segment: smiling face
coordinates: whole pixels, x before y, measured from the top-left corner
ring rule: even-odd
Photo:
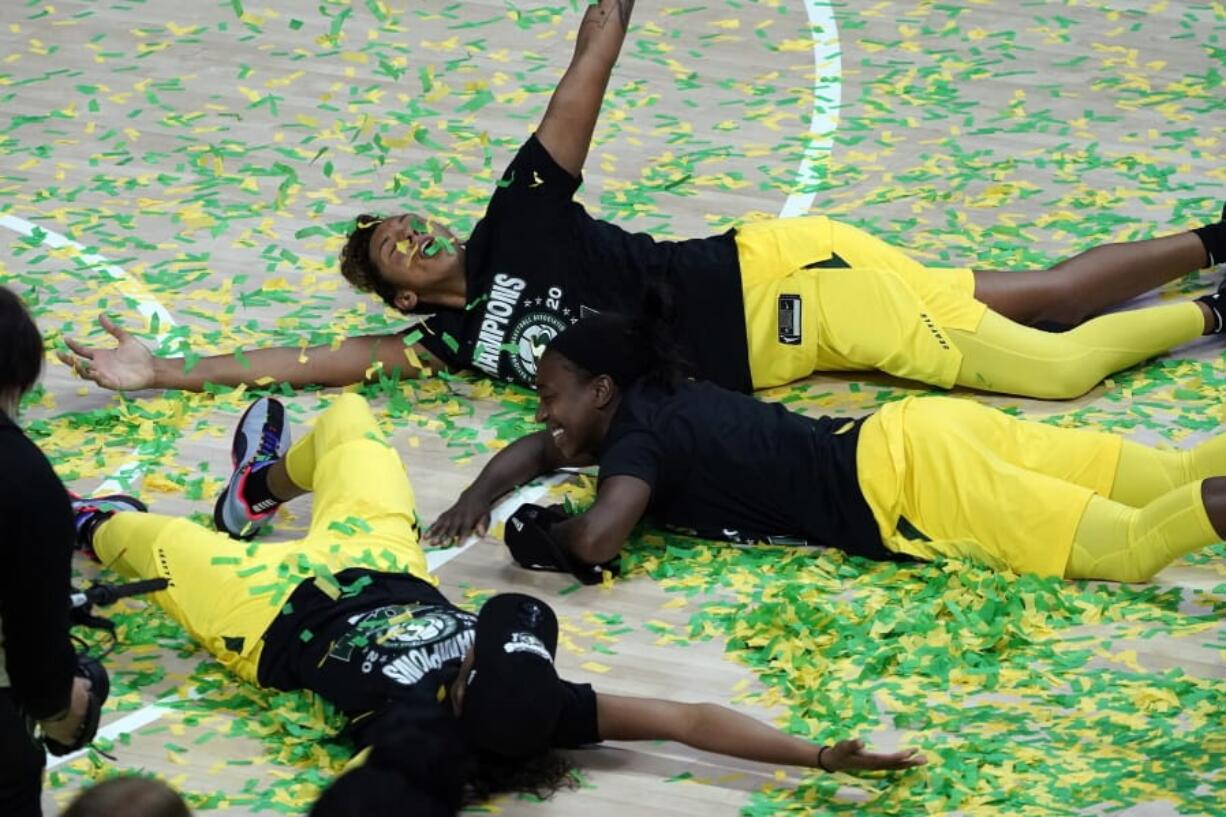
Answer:
[[[369,258],[381,277],[396,289],[395,306],[406,313],[415,308],[423,297],[457,276],[464,281],[464,262],[463,247],[455,235],[444,225],[416,214],[405,214],[400,216],[386,218],[376,227],[370,241]]]
[[[569,460],[575,460],[596,457],[607,430],[618,390],[608,375],[592,376],[579,370],[576,366],[560,354],[547,350],[539,361],[537,373],[538,408],[535,419],[546,425],[561,453]]]

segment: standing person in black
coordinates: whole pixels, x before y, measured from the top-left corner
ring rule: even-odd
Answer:
[[[276,348],[204,358],[187,367],[185,358],[158,358],[106,318],[101,325],[119,341],[118,349],[93,348],[69,341],[75,355],[61,355],[80,375],[111,389],[171,388],[200,390],[206,382],[234,385],[276,382],[341,386],[397,372],[403,377],[425,376],[431,357],[454,369],[476,369],[498,379],[533,387],[539,357],[550,339],[591,312],[637,313],[646,290],[658,290],[671,305],[671,323],[699,377],[737,391],[774,387],[820,372],[877,370],[919,382],[1052,399],[1078,397],[1110,374],[1224,328],[1221,295],[1110,314],[1105,310],[1195,270],[1226,262],[1226,222],[1149,240],[1095,247],[1047,270],[998,271],[929,267],[855,227],[821,215],[749,223],[715,236],[665,242],[593,217],[575,198],[607,86],[626,35],[635,0],[601,0],[588,4],[576,36],[574,55],[535,133],[523,144],[492,192],[485,214],[465,241],[432,215],[359,216],[341,258],[341,273],[360,290],[376,292],[394,310],[430,316],[404,333],[350,338],[333,346]],[[1034,325],[1047,321],[1076,327],[1066,332],[1043,332]]]
[[[69,495],[46,458],[14,422],[22,396],[36,384],[44,355],[42,336],[18,297],[9,290],[0,286],[0,518],[5,520],[0,588],[0,813],[6,817],[38,817],[41,813],[40,797],[45,753],[32,728],[39,724],[44,735],[64,744],[72,744],[89,708],[90,682],[75,676],[76,656],[69,637],[69,602],[71,567],[75,530]]]

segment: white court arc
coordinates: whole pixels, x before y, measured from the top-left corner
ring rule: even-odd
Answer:
[[[809,20],[814,62],[813,105],[804,154],[794,184],[795,190],[789,195],[780,212],[780,217],[792,217],[806,214],[810,209],[825,175],[833,148],[833,137],[838,125],[838,114],[841,103],[841,53],[839,33],[832,3],[828,0],[805,0],[805,8]]]

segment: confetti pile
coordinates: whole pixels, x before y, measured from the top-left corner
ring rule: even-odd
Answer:
[[[789,707],[785,728],[823,743],[889,728],[902,731],[902,745],[922,748],[932,765],[870,787],[872,814],[911,814],[919,801],[931,812],[1045,814],[1127,806],[1151,800],[1173,801],[1181,814],[1212,814],[1222,801],[1224,685],[1180,668],[1143,667],[1136,654],[1151,639],[1171,640],[1176,651],[1220,661],[1225,584],[1210,592],[1120,586],[1001,575],[957,560],[919,567],[879,565],[801,550],[720,548],[666,541],[643,541],[633,563],[673,592],[716,597],[691,618],[691,638],[727,638],[727,651],[753,669],[768,687],[738,700]],[[861,812],[865,801],[832,799],[839,782],[819,775],[791,787],[758,793],[744,814]],[[1220,545],[1200,557],[1222,561],[1226,548]]]
[[[504,164],[538,121],[569,55],[582,1],[543,3],[231,0],[187,4],[124,0],[18,0],[0,8],[0,278],[27,300],[52,346],[71,336],[106,345],[96,317],[109,313],[162,354],[198,358],[233,349],[336,344],[346,336],[404,330],[404,318],[347,289],[335,260],[356,215],[412,209],[465,233],[477,220]],[[1226,191],[1226,119],[1220,115],[1226,72],[1226,7],[1220,2],[1053,0],[830,4],[817,0],[708,0],[678,5],[641,3],[601,117],[580,197],[596,215],[664,237],[714,234],[743,219],[777,216],[791,195],[935,262],[1004,269],[1043,268],[1092,245],[1170,233],[1216,218]],[[685,629],[596,611],[563,623],[563,644],[583,644],[586,672],[608,672],[618,638],[647,637],[674,648],[715,638],[761,682],[728,695],[785,712],[779,725],[818,741],[893,729],[930,756],[931,766],[892,778],[833,778],[808,776],[754,793],[743,813],[1096,813],[1159,800],[1182,814],[1213,814],[1225,799],[1224,546],[1185,559],[1210,579],[1195,587],[1123,587],[997,575],[958,561],[900,569],[797,550],[721,548],[645,532],[629,553],[627,580],[657,583],[696,611]],[[300,813],[349,757],[335,714],[309,694],[270,694],[236,683],[164,616],[135,602],[121,608],[109,719],[158,701],[171,711],[138,735],[163,735],[167,779],[199,810]],[[49,356],[46,376],[24,404],[23,423],[72,487],[87,491],[109,476],[168,510],[208,523],[231,427],[252,396],[244,388],[115,396],[77,383]],[[379,381],[360,388],[401,453],[435,443],[470,477],[496,451],[532,428],[533,394],[462,374],[414,382]],[[1201,346],[1115,376],[1093,400],[1042,409],[1043,421],[1100,427],[1143,440],[1189,446],[1222,426],[1226,370],[1219,346]],[[897,383],[816,378],[762,395],[809,414],[858,414],[920,390]],[[240,788],[220,790],[191,761],[193,748],[224,740],[228,765],[251,770]],[[98,753],[52,772],[48,786],[63,795],[120,768]],[[285,397],[297,426],[328,405],[332,392],[267,386]],[[1193,273],[1154,297],[1177,298],[1212,283]],[[590,500],[590,481],[559,490],[577,504]],[[1159,642],[1180,658],[1160,664],[1145,647]],[[279,535],[298,533],[306,521],[286,513]],[[1034,404],[993,398],[1006,411],[1031,412]]]

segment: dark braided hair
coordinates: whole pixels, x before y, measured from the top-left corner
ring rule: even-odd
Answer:
[[[675,318],[671,289],[667,286],[653,285],[645,291],[639,315],[604,312],[588,317],[567,328],[549,342],[546,352],[562,356],[570,369],[588,381],[597,375],[607,375],[623,389],[640,380],[671,393],[688,376],[691,366],[670,327]]]
[[[395,302],[397,291],[394,285],[385,279],[370,258],[370,245],[375,230],[383,220],[383,216],[362,214],[355,219],[355,226],[340,254],[341,273],[349,283],[362,292],[373,292],[391,307],[400,311]]]

